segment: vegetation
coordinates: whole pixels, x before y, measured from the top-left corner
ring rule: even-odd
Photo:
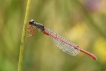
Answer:
[[[81,48],[86,50],[92,53],[97,56],[97,60],[96,61],[91,58],[85,54],[81,53],[74,57],[63,52],[53,43],[49,37],[43,34],[37,30],[35,32],[35,36],[31,37],[26,37],[25,39],[23,58],[22,67],[22,71],[86,71],[97,71],[106,70],[106,20],[106,1],[104,0],[31,0],[30,11],[28,17],[27,23],[23,21],[25,16],[26,11],[27,1],[25,0],[0,0],[0,50],[0,71],[17,71],[18,69],[19,56],[20,50],[21,38],[23,27],[23,23],[28,24],[29,19],[33,19],[37,22],[41,23],[46,27],[61,35],[79,45],[80,47]],[[25,33],[28,34],[28,32]]]

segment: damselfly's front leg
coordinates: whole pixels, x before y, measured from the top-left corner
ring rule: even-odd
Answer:
[[[34,36],[35,28],[34,26],[30,25],[28,27],[28,32],[32,33],[31,34],[27,34],[27,37]]]

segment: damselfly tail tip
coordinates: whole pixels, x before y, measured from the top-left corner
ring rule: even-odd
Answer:
[[[97,60],[97,57],[93,54],[90,56],[95,60]]]
[[[94,59],[95,60],[97,60],[96,56],[93,54],[82,49],[80,49],[80,51],[88,55]]]

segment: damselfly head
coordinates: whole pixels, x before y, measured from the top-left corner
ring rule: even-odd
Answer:
[[[34,24],[34,20],[33,19],[29,21],[29,25],[30,25]]]

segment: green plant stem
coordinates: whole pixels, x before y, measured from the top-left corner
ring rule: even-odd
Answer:
[[[19,60],[18,65],[18,71],[22,71],[22,65],[24,53],[24,47],[26,34],[27,25],[27,21],[29,12],[30,4],[30,0],[28,0],[27,3],[26,11],[25,15],[23,28],[21,41],[20,48]]]

